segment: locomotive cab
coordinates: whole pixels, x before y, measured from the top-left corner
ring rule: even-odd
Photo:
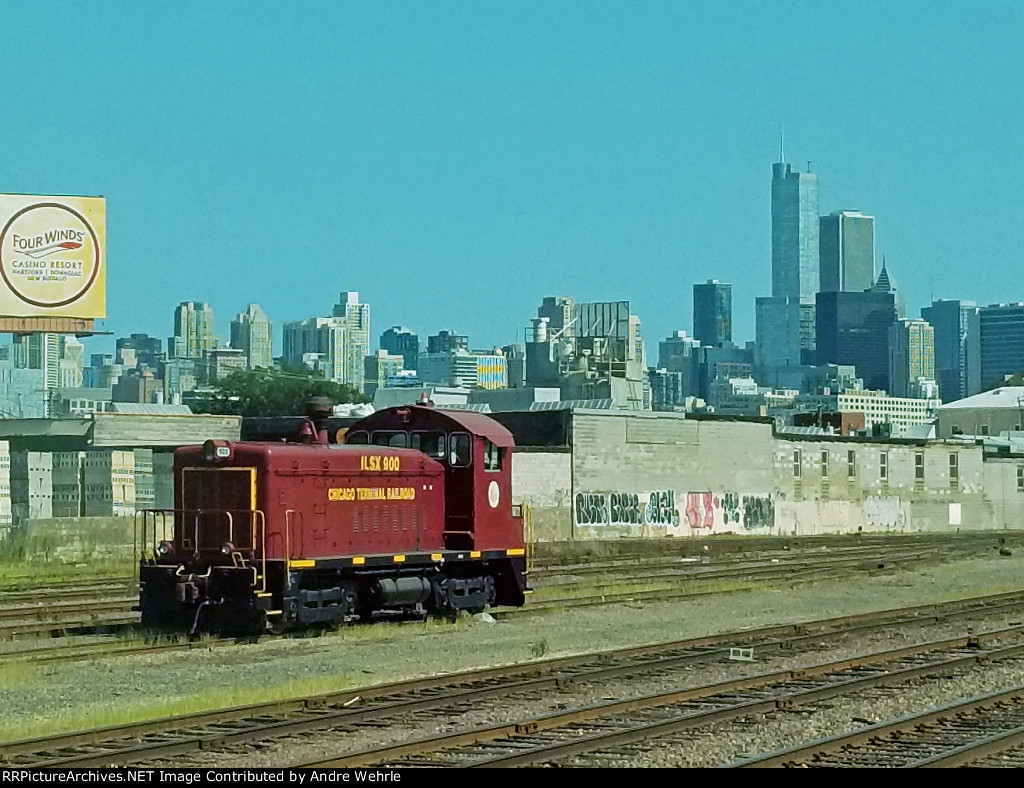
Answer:
[[[383,410],[364,418],[352,426],[346,434],[346,444],[407,447],[419,450],[440,462],[445,467],[445,523],[444,536],[446,549],[477,551],[511,547],[521,549],[525,547],[521,519],[514,514],[512,505],[511,454],[515,440],[506,428],[484,415],[466,411],[447,411],[426,406],[406,406]]]

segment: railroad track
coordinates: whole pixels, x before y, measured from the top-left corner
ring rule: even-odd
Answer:
[[[90,585],[78,580],[74,584],[62,585],[47,584],[34,589],[22,589],[15,591],[0,591],[0,616],[6,607],[36,604],[51,598],[57,598],[63,601],[82,599],[94,599],[98,595],[129,595],[138,593],[138,583],[133,577],[113,580],[98,580]]]
[[[708,557],[714,560],[756,558],[774,554],[849,551],[857,549],[913,549],[923,547],[949,547],[961,550],[988,551],[1005,543],[1013,545],[1024,535],[1021,531],[980,531],[960,534],[876,534],[791,537],[775,536],[768,537],[721,535],[696,536],[653,543],[648,539],[619,540],[606,543],[596,542],[589,559],[581,561],[578,555],[560,555],[549,552],[553,546],[542,543],[536,546],[535,565],[540,570],[551,573],[563,571],[598,571],[602,568],[614,569],[654,559],[673,558],[677,560]]]
[[[997,547],[993,538],[962,543],[937,541],[908,544],[893,543],[887,544],[801,547],[797,546],[750,552],[740,551],[724,554],[704,554],[699,552],[684,555],[652,556],[639,555],[614,559],[562,565],[535,565],[534,571],[544,583],[559,584],[595,575],[622,573],[637,575],[650,571],[691,571],[700,567],[731,565],[738,565],[776,560],[812,560],[829,556],[853,557],[859,555],[871,558],[890,551],[905,552],[925,551],[942,552],[949,551],[959,555],[987,554]]]
[[[824,555],[816,557],[788,556],[747,561],[710,564],[685,563],[665,568],[657,566],[650,568],[645,567],[623,576],[634,582],[683,581],[705,582],[709,581],[756,578],[760,576],[775,577],[786,571],[796,574],[807,571],[828,570],[833,568],[878,569],[911,561],[940,560],[944,555],[936,549],[920,549],[908,551],[859,553],[854,555]],[[623,578],[592,582],[584,582],[578,579],[563,580],[554,582],[548,577],[541,575],[533,585],[536,590],[555,588],[567,588],[584,587],[590,590],[622,584]]]
[[[0,745],[0,757],[6,764],[61,767],[156,763],[202,749],[235,747],[243,743],[338,727],[380,726],[383,721],[420,714],[432,718],[441,710],[491,703],[503,708],[517,697],[550,691],[576,683],[599,682],[613,678],[663,675],[727,657],[737,645],[768,651],[804,644],[809,647],[859,631],[961,617],[975,618],[1020,608],[1023,591],[937,605],[929,605],[781,626],[516,665],[263,704],[8,743]],[[892,659],[948,650],[956,651],[960,660],[977,660],[978,653],[968,637],[893,651]],[[802,680],[791,671],[735,685],[732,690],[752,689],[765,683]],[[1024,632],[1024,625],[975,637],[989,639],[1016,636]]]
[[[861,767],[945,768],[963,766],[1019,766],[1024,764],[1024,685],[954,703],[791,748],[743,760],[730,765],[741,768],[760,767]]]
[[[122,595],[116,597],[83,601],[62,601],[0,608],[0,636],[35,634],[62,634],[69,630],[101,627],[138,622],[138,614],[131,612],[131,607],[138,602],[137,596],[126,597]]]
[[[1024,658],[1024,643],[981,650],[980,643],[1024,636],[1024,625],[966,637],[936,641],[788,671],[769,673],[713,684],[594,704],[507,724],[458,731],[296,765],[292,768],[395,768],[415,766],[508,767],[535,765],[589,766],[588,757],[600,759],[609,753],[619,755],[633,747],[648,749],[659,739],[761,714],[811,705],[833,698],[854,695],[869,688],[892,687],[921,676],[935,675],[987,661]]]
[[[734,584],[728,591],[747,591],[768,582],[783,581],[790,583],[812,582],[824,576],[833,577],[837,572],[903,567],[940,560],[941,556],[933,550],[921,550],[907,553],[860,554],[850,557],[827,555],[812,561],[793,556],[782,559],[768,559],[736,565],[692,566],[693,572],[671,573],[661,576],[641,576],[587,586],[585,593],[544,599],[531,597],[523,608],[500,608],[490,611],[495,618],[507,618],[568,608],[624,603],[635,603],[683,600],[723,592],[720,588],[699,588],[701,584],[727,581]],[[137,597],[120,595],[111,599],[95,599],[87,602],[71,601],[0,607],[0,636],[61,636],[98,630],[119,632],[129,630],[138,623],[138,614],[130,610],[137,602]],[[80,659],[103,650],[91,645],[79,651],[61,643],[50,660]],[[42,652],[19,650],[0,654],[0,662],[22,659],[22,654]],[[560,587],[575,591],[584,587],[573,581],[564,585],[545,585],[545,591]],[[601,588],[612,587],[620,589],[632,583],[637,589],[602,593]],[[151,646],[141,641],[140,652],[152,652]],[[166,645],[160,650],[172,650],[174,646]],[[121,652],[127,653],[133,649],[125,648]]]

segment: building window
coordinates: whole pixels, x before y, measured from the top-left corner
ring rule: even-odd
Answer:
[[[990,435],[989,434],[989,426],[987,425],[981,425],[980,430],[980,434],[984,436]]]
[[[854,450],[848,450],[848,478],[856,478],[856,454]]]
[[[793,451],[793,474],[794,478],[801,478],[801,450],[798,449]]]
[[[881,452],[879,456],[879,479],[886,482],[888,478],[888,457],[887,452]]]
[[[956,435],[962,435],[963,433],[962,428],[961,428],[957,426],[953,426],[951,429],[951,434]]]
[[[915,479],[920,480],[924,480],[924,471],[925,467],[924,462],[924,452],[917,452],[915,455]]]
[[[958,453],[951,453],[949,456],[949,478],[951,482],[957,481],[959,476],[958,457]]]
[[[821,474],[822,478],[828,478],[829,470],[829,455],[827,450],[823,450],[821,453]]]
[[[1017,466],[1017,488],[1018,492],[1024,492],[1024,466]]]

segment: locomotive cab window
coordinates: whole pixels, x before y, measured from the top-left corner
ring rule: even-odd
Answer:
[[[465,467],[471,465],[472,451],[472,439],[470,435],[466,433],[452,433],[449,438],[450,444],[450,451],[449,462],[452,467]]]
[[[501,471],[501,456],[502,450],[489,440],[485,440],[484,449],[484,469],[487,471]]]
[[[372,436],[372,441],[373,445],[400,448],[404,448],[408,447],[408,434],[402,431],[375,431]]]
[[[345,443],[349,445],[365,445],[369,444],[369,434],[365,431],[361,430],[346,435]]]
[[[438,459],[444,459],[445,455],[445,433],[441,431],[416,431],[411,434],[411,448],[416,449],[433,458]]]

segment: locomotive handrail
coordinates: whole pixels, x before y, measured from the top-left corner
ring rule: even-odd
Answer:
[[[140,561],[145,559],[147,548],[156,548],[158,518],[172,517],[184,519],[191,516],[193,523],[193,542],[195,551],[200,549],[199,536],[200,519],[204,515],[221,515],[226,518],[228,527],[228,542],[233,543],[235,536],[235,520],[237,514],[245,514],[251,518],[250,544],[248,548],[255,558],[258,549],[264,589],[266,589],[266,514],[260,509],[165,509],[140,509],[135,516],[135,526],[133,530],[133,548]],[[151,517],[153,524],[153,545],[149,545],[149,532],[148,523]],[[138,573],[138,565],[134,570]]]

